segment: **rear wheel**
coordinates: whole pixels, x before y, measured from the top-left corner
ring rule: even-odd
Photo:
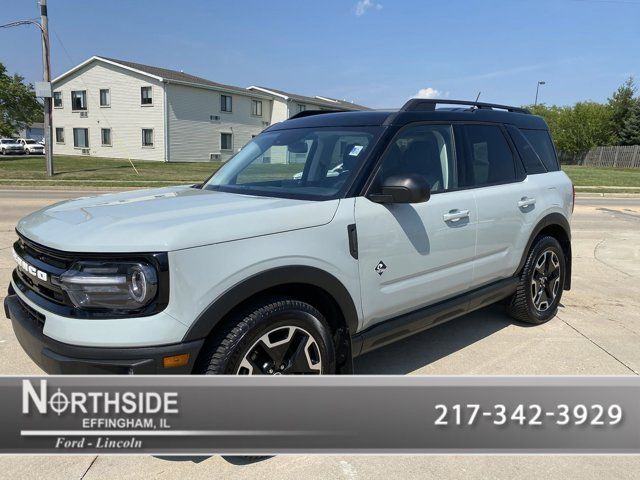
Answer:
[[[335,373],[335,352],[328,325],[320,312],[309,304],[291,298],[279,298],[257,304],[234,316],[206,345],[196,371],[205,374],[268,375],[314,375]]]
[[[562,248],[555,237],[545,236],[537,239],[532,248],[520,276],[519,282],[516,292],[510,300],[508,307],[508,311],[513,318],[527,323],[538,324],[544,323],[555,316],[562,295],[565,276],[565,260]]]

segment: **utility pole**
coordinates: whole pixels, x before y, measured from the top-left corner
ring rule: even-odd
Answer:
[[[44,130],[45,148],[47,176],[51,177],[54,175],[53,156],[52,125],[52,99],[50,95],[43,98],[44,102]],[[50,69],[50,57],[47,6],[46,0],[40,0],[41,27],[42,33],[42,48],[43,70],[43,80],[50,84],[51,80]]]

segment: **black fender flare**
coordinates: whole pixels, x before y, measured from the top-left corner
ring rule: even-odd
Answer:
[[[207,337],[210,333],[232,310],[243,302],[265,290],[272,288],[289,284],[300,284],[313,286],[322,289],[335,300],[343,315],[351,336],[358,330],[358,314],[354,301],[345,286],[333,275],[316,267],[304,266],[288,266],[267,270],[252,276],[235,285],[225,292],[215,300],[202,312],[191,326],[183,338],[184,342]]]
[[[569,222],[565,216],[560,213],[555,212],[547,215],[538,222],[534,228],[529,238],[525,248],[519,265],[516,271],[516,275],[520,273],[524,267],[527,257],[535,239],[536,239],[542,230],[550,226],[559,226],[566,234],[568,241],[566,245],[562,245],[565,253],[566,272],[564,289],[569,290],[571,286],[572,256],[571,249],[571,228]]]

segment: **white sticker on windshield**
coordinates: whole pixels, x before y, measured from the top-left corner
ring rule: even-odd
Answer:
[[[365,147],[360,145],[355,145],[352,149],[349,154],[349,156],[358,156],[363,149]]]

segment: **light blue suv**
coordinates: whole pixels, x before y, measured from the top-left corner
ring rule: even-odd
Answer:
[[[30,357],[48,373],[79,373],[331,374],[352,372],[352,358],[494,302],[504,301],[514,319],[537,324],[553,318],[563,291],[570,288],[571,268],[570,216],[574,205],[570,179],[561,171],[545,121],[520,108],[483,103],[415,99],[396,112],[345,112],[307,111],[265,130],[203,184],[104,195],[59,203],[23,218],[18,224],[14,255],[17,264],[4,306],[19,341]]]

